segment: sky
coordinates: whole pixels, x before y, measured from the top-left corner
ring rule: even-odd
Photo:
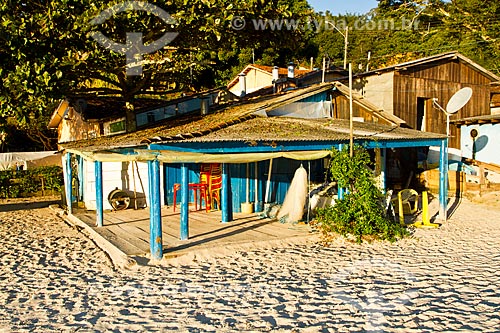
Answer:
[[[378,3],[376,0],[308,0],[309,3],[317,12],[321,11],[326,12],[327,9],[334,14],[356,13],[361,14],[367,13],[371,9],[377,7]]]

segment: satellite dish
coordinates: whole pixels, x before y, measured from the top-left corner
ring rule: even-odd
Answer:
[[[471,97],[473,92],[471,88],[467,87],[465,87],[460,90],[453,95],[450,99],[446,107],[446,112],[449,114],[453,114],[457,112],[468,103]]]

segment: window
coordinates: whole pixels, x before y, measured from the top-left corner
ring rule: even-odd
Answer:
[[[121,121],[114,122],[109,124],[109,133],[111,134],[123,132],[125,131],[125,120],[121,120]]]

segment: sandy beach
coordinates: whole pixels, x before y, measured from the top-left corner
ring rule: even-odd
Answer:
[[[224,257],[207,258],[189,263],[154,267],[147,266],[128,271],[115,270],[106,255],[81,233],[68,225],[47,208],[36,208],[44,205],[26,206],[1,205],[0,214],[0,332],[134,332],[157,331],[208,332],[406,332],[460,331],[500,332],[500,209],[473,204],[464,200],[449,221],[439,229],[417,230],[413,238],[395,243],[351,244],[340,239],[328,249],[314,243],[276,247],[231,253]]]

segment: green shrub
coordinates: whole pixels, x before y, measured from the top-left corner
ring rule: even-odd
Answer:
[[[16,171],[12,170],[0,171],[0,198],[14,198],[41,195],[42,191],[42,177],[43,179],[43,191],[45,194],[49,193],[54,194],[61,191],[63,184],[63,175],[62,168],[57,166],[51,166],[49,167],[42,167],[26,170]]]
[[[369,155],[365,149],[356,145],[353,156],[351,159],[349,152],[348,146],[341,151],[333,149],[329,171],[333,179],[337,181],[339,188],[345,188],[348,192],[342,200],[337,200],[335,205],[318,210],[316,224],[322,232],[327,243],[334,233],[346,236],[354,237],[357,242],[374,239],[394,241],[409,234],[405,228],[386,216],[382,193],[376,186],[372,171],[367,167],[371,164]]]

